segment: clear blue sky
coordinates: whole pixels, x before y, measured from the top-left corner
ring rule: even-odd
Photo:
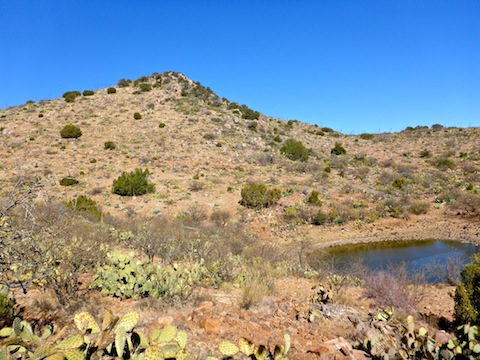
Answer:
[[[59,98],[65,91],[103,88],[116,84],[120,78],[134,78],[168,70],[179,71],[211,88],[220,96],[245,104],[267,115],[328,126],[345,133],[400,131],[407,126],[441,124],[448,126],[480,126],[480,1],[404,0],[332,0],[328,1],[280,0],[156,0],[40,1],[0,0],[0,108],[21,104],[31,100]]]

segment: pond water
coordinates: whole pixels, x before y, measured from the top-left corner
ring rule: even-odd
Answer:
[[[420,241],[384,242],[380,243],[352,245],[332,248],[327,251],[327,258],[332,261],[335,271],[342,272],[348,272],[348,269],[355,263],[361,262],[366,268],[373,271],[395,269],[405,264],[409,274],[420,272],[424,273],[428,282],[434,283],[445,280],[435,275],[435,272],[439,273],[441,268],[446,271],[445,267],[449,265],[453,267],[461,268],[461,266],[469,262],[471,256],[478,250],[476,245],[469,244],[453,241],[426,240]]]

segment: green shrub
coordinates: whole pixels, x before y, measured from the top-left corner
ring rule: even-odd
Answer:
[[[142,119],[142,117],[140,113],[139,112],[135,112],[134,115],[134,119],[137,120]]]
[[[425,149],[420,152],[420,157],[423,158],[429,158],[431,155],[430,151]]]
[[[91,96],[95,94],[96,93],[92,90],[84,90],[83,92],[83,96]]]
[[[321,211],[318,211],[312,219],[312,224],[317,225],[322,225],[326,224],[329,220],[329,215],[320,210]]]
[[[120,177],[113,181],[113,193],[122,196],[131,196],[144,195],[142,194],[153,192],[155,187],[154,185],[148,181],[148,176],[150,173],[147,168],[144,172],[140,169],[135,169],[137,170],[127,173],[123,172]]]
[[[152,90],[152,85],[148,83],[141,83],[140,82],[139,87],[142,92],[147,92]]]
[[[245,207],[259,209],[272,206],[276,204],[281,197],[281,192],[278,188],[269,189],[263,184],[252,183],[242,188],[241,193],[241,199],[239,203]]]
[[[397,189],[403,189],[406,185],[406,179],[401,177],[398,177],[393,180],[391,184],[392,186],[393,187]]]
[[[255,132],[257,131],[258,123],[255,121],[251,121],[253,122],[248,123],[247,128],[252,131]]]
[[[452,160],[448,158],[442,157],[444,158],[440,158],[433,161],[433,165],[442,170],[450,169],[454,169],[456,166],[455,162]]]
[[[76,126],[72,124],[67,124],[60,132],[60,134],[62,138],[79,138],[82,134],[82,132],[79,127]]]
[[[369,140],[373,139],[374,135],[373,137],[373,134],[365,133],[362,134],[361,133],[359,137],[364,140]]]
[[[304,161],[308,160],[309,154],[309,150],[303,145],[301,141],[297,141],[293,139],[288,139],[285,143],[281,148],[280,151],[284,155],[291,160],[296,161]]]
[[[107,94],[114,94],[116,93],[116,89],[113,87],[109,87],[107,90]]]
[[[104,149],[107,150],[114,150],[116,147],[114,143],[115,142],[109,141],[108,141],[104,143]]]
[[[78,180],[72,177],[68,176],[63,178],[59,181],[60,185],[65,186],[70,186],[78,184],[79,182]]]
[[[318,198],[319,192],[315,190],[313,190],[310,195],[307,201],[310,204],[318,206],[321,206],[322,204],[321,200]]]
[[[346,154],[346,151],[340,143],[335,143],[335,145],[333,149],[332,147],[331,154],[337,155],[341,155]]]
[[[163,128],[167,125],[165,123],[159,123],[159,128]]]
[[[469,323],[473,325],[477,325],[480,324],[480,298],[479,294],[480,290],[480,253],[475,253],[471,263],[465,266],[461,274],[462,282],[457,286],[454,300],[455,298],[455,307],[454,311],[456,320],[458,323],[465,324]]]
[[[430,204],[427,202],[416,202],[412,204],[411,204],[409,208],[409,211],[413,214],[417,215],[424,214],[428,213],[428,212],[430,208]]]
[[[90,198],[84,195],[80,195],[80,196],[68,202],[67,205],[70,208],[76,211],[82,212],[86,214],[91,215],[97,219],[101,219],[101,212],[97,206],[96,202]]]
[[[132,82],[132,80],[128,79],[120,79],[118,82],[117,86],[121,88],[129,87]]]
[[[66,92],[63,94],[63,98],[64,98],[66,102],[75,102],[75,99],[80,96],[81,96],[81,93],[78,91],[68,91],[70,92]]]

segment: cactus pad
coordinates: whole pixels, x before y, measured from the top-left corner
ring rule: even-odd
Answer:
[[[180,331],[177,333],[176,340],[180,348],[185,349],[187,344],[188,338],[186,332],[182,331]]]
[[[240,338],[239,341],[239,350],[244,354],[247,356],[251,356],[254,352],[255,346],[252,342],[247,339],[243,338]]]
[[[84,344],[83,336],[79,334],[78,335],[74,335],[69,337],[65,339],[58,345],[58,349],[63,350],[71,349],[75,349],[78,348]]]
[[[74,349],[76,350],[67,350],[64,355],[65,355],[66,360],[83,360],[85,359],[85,355],[82,351],[78,350]]]
[[[151,346],[146,349],[144,355],[145,353],[145,360],[163,360],[164,358],[160,349]]]
[[[233,343],[226,341],[222,341],[224,342],[220,343],[219,348],[220,353],[225,356],[232,356],[238,353],[239,352],[239,348],[235,345]]]
[[[129,332],[133,330],[133,329],[138,323],[140,317],[138,313],[139,312],[132,311],[127,313],[121,317],[117,324],[116,329],[122,327],[124,328],[126,332]]]
[[[87,312],[81,312],[74,315],[74,321],[79,331],[83,333],[88,332],[92,334],[96,334],[100,332],[100,329],[98,325],[92,316]]]
[[[160,343],[167,343],[171,341],[175,338],[176,332],[177,330],[175,326],[171,325],[167,326],[161,331],[161,332],[157,339],[157,342]]]

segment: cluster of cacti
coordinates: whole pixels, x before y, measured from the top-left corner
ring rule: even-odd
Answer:
[[[134,258],[132,253],[126,255],[116,251],[111,253],[107,254],[109,263],[99,268],[93,278],[95,286],[100,288],[103,295],[113,295],[124,299],[129,298],[144,297],[151,296],[162,300],[168,303],[177,303],[183,301],[191,295],[193,287],[201,281],[204,275],[200,266],[194,266],[179,268],[169,265],[145,263]]]
[[[316,290],[317,289],[311,297],[310,299],[312,303],[319,303],[324,304],[329,303],[333,301],[333,295],[331,290],[330,289],[326,289],[322,284],[318,285],[318,289],[315,285]]]
[[[424,327],[417,327],[412,316],[408,316],[405,323],[400,322],[393,317],[393,308],[388,308],[376,315],[372,316],[372,328],[376,330],[370,329],[367,337],[363,343],[357,343],[356,347],[363,350],[374,359],[425,359],[430,360],[453,359],[476,359],[480,358],[480,339],[478,326],[463,325],[457,328],[456,337],[441,345],[436,344],[434,337],[428,335],[428,330]]]
[[[140,332],[134,330],[139,320],[139,314],[135,312],[130,312],[120,317],[115,316],[109,311],[105,314],[102,324],[98,325],[94,318],[87,312],[77,313],[74,317],[77,332],[65,338],[66,328],[54,335],[55,328],[48,326],[40,336],[34,334],[31,325],[26,322],[16,318],[12,327],[0,330],[0,359],[17,359],[80,360],[100,357],[117,358],[137,360],[176,359],[180,360],[193,359],[193,357],[186,348],[187,342],[187,334],[183,331],[177,331],[176,327],[171,325],[166,327],[162,330],[155,329],[149,338]]]
[[[267,359],[280,360],[287,360],[291,344],[291,338],[289,334],[284,334],[284,345],[276,345],[272,352],[267,345],[256,345],[247,339],[241,337],[238,342],[238,346],[228,341],[223,341],[219,346],[219,350],[221,354],[229,358],[239,353],[241,353],[253,360],[263,360]]]

